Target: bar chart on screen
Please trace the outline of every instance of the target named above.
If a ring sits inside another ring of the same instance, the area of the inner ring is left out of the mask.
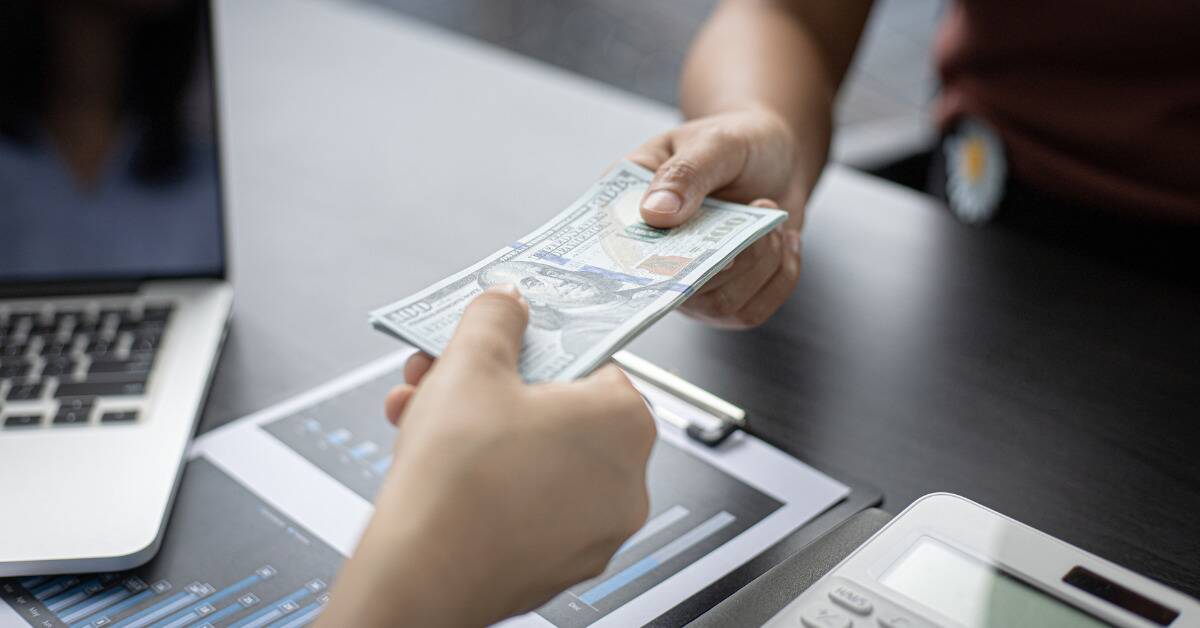
[[[365,499],[371,502],[392,462],[392,450],[396,431],[384,418],[382,402],[390,388],[403,379],[401,373],[389,371],[382,375],[290,415],[264,424],[262,428],[304,457],[323,471]]]
[[[158,556],[145,566],[128,572],[15,578],[0,581],[0,598],[30,625],[40,628],[179,628],[184,626],[242,628],[294,628],[314,622],[327,600],[328,587],[342,560],[341,555],[271,508],[207,460],[198,458],[187,467],[169,528]]]
[[[621,546],[603,574],[568,590],[537,612],[542,618],[561,628],[587,626],[671,577],[773,513],[784,504],[725,473],[668,441],[659,441],[653,451],[647,475],[651,502],[651,515],[641,529]]]

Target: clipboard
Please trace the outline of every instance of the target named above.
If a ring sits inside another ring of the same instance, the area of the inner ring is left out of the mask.
[[[814,541],[860,512],[880,505],[883,500],[882,492],[870,484],[853,479],[836,478],[851,489],[845,498],[759,554],[650,622],[648,626],[677,627],[694,621],[762,575],[804,549]],[[648,402],[656,416],[684,430],[688,437],[708,447],[717,447],[736,431],[747,429],[749,418],[745,410],[625,350],[612,355],[611,361],[630,374],[699,409],[713,420],[709,423],[699,423]]]

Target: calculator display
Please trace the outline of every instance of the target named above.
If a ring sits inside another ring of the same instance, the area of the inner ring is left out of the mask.
[[[982,628],[1011,628],[1031,626],[1055,626],[1065,628],[1108,628],[1109,624],[1029,585],[1009,574],[928,537],[922,537],[881,576],[880,583],[933,610],[964,625]]]

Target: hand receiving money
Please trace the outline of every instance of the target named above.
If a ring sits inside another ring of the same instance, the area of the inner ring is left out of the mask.
[[[705,199],[688,222],[670,230],[651,227],[641,219],[640,202],[654,175],[636,164],[623,161],[564,211],[532,233],[474,265],[411,296],[370,313],[371,324],[437,357],[446,346],[467,303],[490,287],[508,284],[516,285],[530,305],[530,318],[518,370],[526,381],[569,381],[588,374],[643,330],[691,296],[734,257],[787,218],[784,211]]]

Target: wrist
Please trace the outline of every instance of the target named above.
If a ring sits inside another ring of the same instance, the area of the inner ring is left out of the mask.
[[[769,163],[786,164],[788,186],[781,197],[773,200],[780,202],[789,210],[796,210],[804,206],[827,162],[831,136],[828,125],[820,126],[808,125],[767,102],[751,101],[742,106],[741,110],[755,117],[770,148],[762,151],[773,158],[759,161],[764,167]]]
[[[685,119],[690,120],[701,118],[726,115],[744,115],[754,119],[759,125],[786,139],[790,147],[795,146],[796,139],[799,135],[799,122],[794,120],[787,111],[768,101],[760,99],[749,99],[726,102],[714,107],[692,108],[685,105],[683,109]]]
[[[489,571],[478,564],[483,558],[461,539],[457,529],[438,521],[455,519],[451,516],[439,516],[421,504],[429,504],[393,472],[377,499],[378,507],[351,560],[345,566],[332,596],[330,608],[321,616],[327,626],[352,625],[370,627],[394,626],[398,617],[405,617],[404,624],[434,627],[447,626],[485,626],[503,618],[502,612],[492,599],[483,576]]]

